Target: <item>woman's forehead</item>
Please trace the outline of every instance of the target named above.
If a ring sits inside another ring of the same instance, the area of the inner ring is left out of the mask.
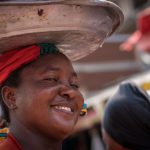
[[[41,56],[34,62],[35,66],[37,63],[37,65],[41,65],[43,64],[46,65],[44,64],[52,65],[57,64],[55,65],[60,65],[61,66],[63,64],[67,63],[69,66],[71,64],[70,60],[64,55],[60,53],[61,54],[47,54],[43,56]]]
[[[41,73],[51,72],[50,71],[60,72],[62,71],[67,72],[72,75],[77,77],[77,75],[69,59],[63,55],[55,55],[51,54],[49,55],[43,56],[38,59],[29,65],[29,70]]]

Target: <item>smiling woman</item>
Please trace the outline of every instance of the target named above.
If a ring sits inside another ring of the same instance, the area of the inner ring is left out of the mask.
[[[20,144],[18,148],[30,150],[31,149],[47,149],[50,147],[54,149],[59,149],[61,141],[68,136],[71,132],[76,123],[82,107],[84,100],[79,90],[79,84],[77,76],[70,62],[67,57],[58,51],[56,51],[54,45],[50,44],[49,45],[50,52],[46,51],[46,54],[42,53],[42,55],[38,56],[39,51],[41,47],[35,46],[26,48],[19,50],[20,56],[20,60],[17,60],[18,67],[13,61],[16,59],[18,51],[13,51],[14,55],[13,56],[11,51],[1,56],[1,60],[3,59],[11,53],[10,59],[5,61],[1,62],[1,67],[0,72],[4,79],[1,82],[1,102],[3,110],[4,116],[9,123],[9,127],[10,131],[8,138],[3,144],[0,144],[0,149],[9,149],[9,146],[12,150],[13,141],[19,141]],[[28,48],[32,49],[28,52],[28,56],[34,60],[29,63],[24,59],[26,56],[21,54],[25,51],[30,49]],[[10,63],[12,67],[7,66],[8,63]],[[36,54],[31,54],[33,50]],[[16,70],[11,73],[9,73],[13,70]],[[24,136],[29,138],[24,139]],[[9,141],[10,139],[14,139],[10,142]],[[23,64],[25,65],[19,68]]]
[[[86,0],[88,1],[80,0],[56,0],[38,1],[34,0],[30,1],[14,0],[4,0],[0,2],[0,61],[0,102],[3,112],[3,117],[7,122],[9,129],[9,133],[7,139],[0,143],[0,150],[60,150],[62,145],[63,140],[71,134],[74,127],[77,122],[79,115],[84,115],[86,111],[86,106],[82,95],[79,90],[79,83],[77,75],[74,70],[70,61],[74,61],[84,57],[96,50],[102,44],[106,37],[110,36],[122,23],[123,19],[123,14],[119,7],[111,2],[103,0]]]

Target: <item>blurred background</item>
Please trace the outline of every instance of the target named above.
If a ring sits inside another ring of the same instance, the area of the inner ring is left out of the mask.
[[[105,150],[105,146],[102,140],[101,133],[101,122],[103,115],[105,105],[109,97],[114,93],[118,86],[119,82],[126,80],[130,80],[134,82],[143,88],[148,91],[150,88],[150,56],[148,51],[140,49],[135,46],[129,51],[123,51],[120,46],[123,43],[137,30],[137,14],[146,8],[150,6],[150,0],[110,0],[112,1],[120,6],[124,12],[125,18],[124,24],[120,28],[115,34],[106,40],[104,45],[88,57],[87,57],[73,64],[78,73],[81,81],[81,89],[84,95],[86,102],[88,106],[88,114],[85,116],[80,118],[75,130],[72,135],[64,142],[63,149],[66,150]]]

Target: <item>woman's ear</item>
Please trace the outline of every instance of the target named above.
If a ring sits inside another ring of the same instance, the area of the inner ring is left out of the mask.
[[[7,107],[11,110],[16,109],[17,108],[16,103],[16,95],[15,97],[16,93],[16,89],[12,87],[6,86],[4,86],[1,91],[1,93],[3,101]]]

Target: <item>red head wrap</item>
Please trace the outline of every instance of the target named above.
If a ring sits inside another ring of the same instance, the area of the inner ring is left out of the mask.
[[[24,65],[30,62],[31,62],[37,58],[40,54],[40,47],[35,45],[33,46],[32,46],[19,50],[13,50],[5,53],[0,56],[0,84],[1,86],[3,82],[7,79],[11,72],[15,71],[15,70]]]
[[[57,48],[55,44],[51,43],[39,43],[41,44],[30,46],[29,47],[19,50],[13,50],[5,53],[0,56],[0,85],[7,79],[11,72],[12,72],[24,65],[28,63],[33,61],[38,58],[39,55],[49,54],[60,53],[58,48]]]

